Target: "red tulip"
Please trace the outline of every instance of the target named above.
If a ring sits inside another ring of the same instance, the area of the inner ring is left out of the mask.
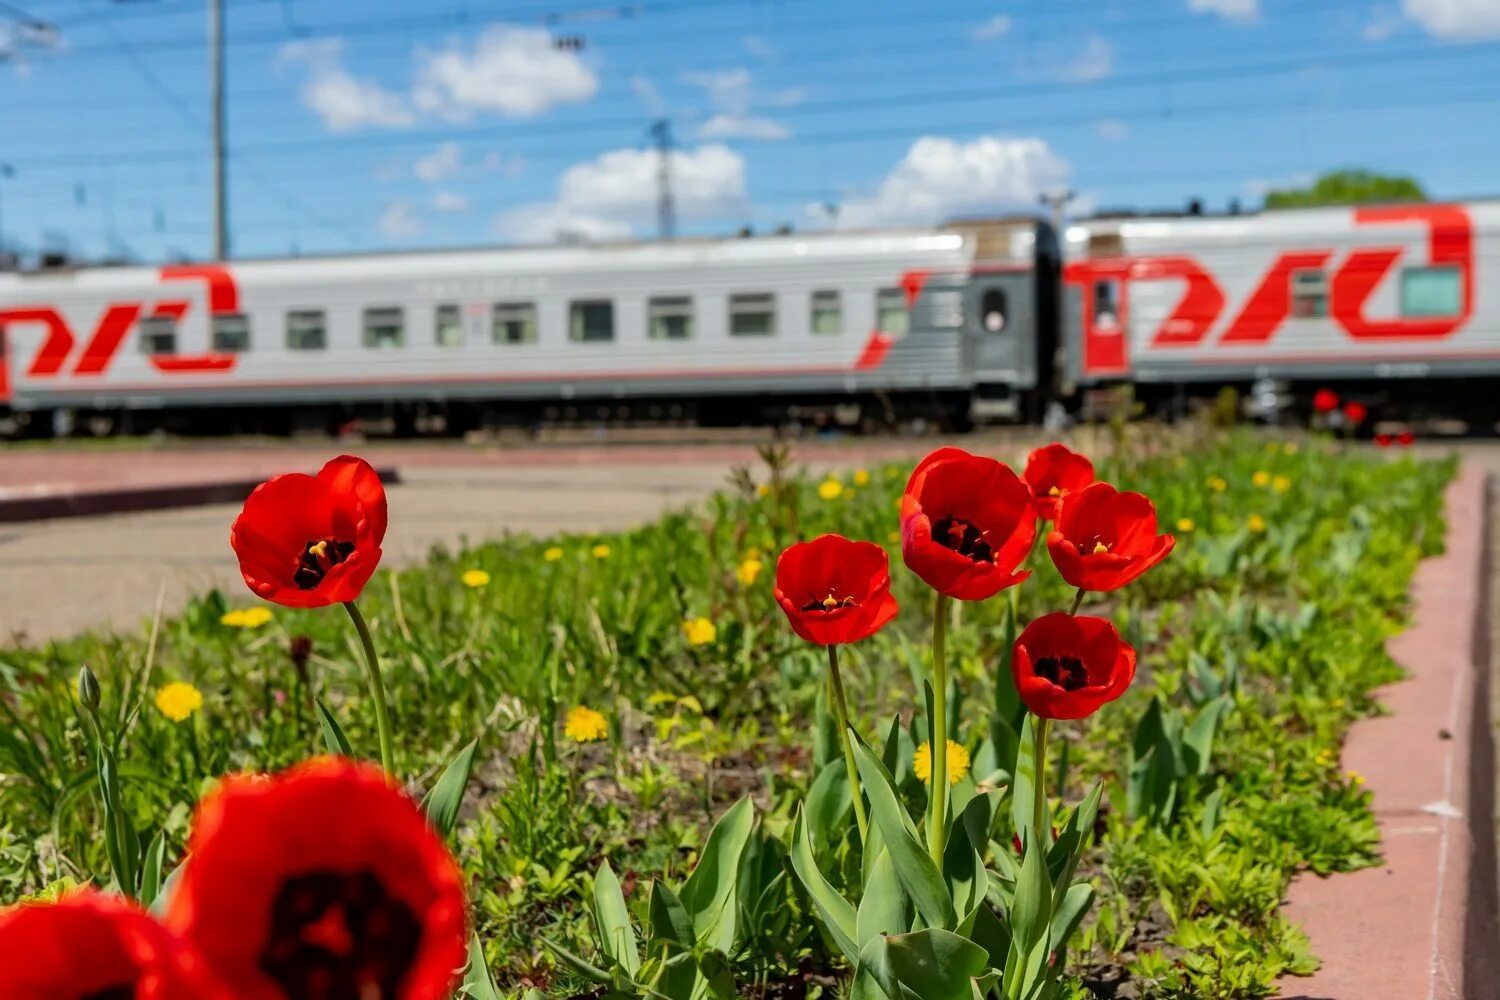
[[[362,459],[344,455],[327,463],[315,477],[299,473],[278,475],[257,487],[247,500],[232,529],[230,539],[247,586],[258,596],[283,606],[309,608],[355,600],[378,566],[387,522],[387,500],[377,472]]]
[[[1072,451],[1061,443],[1053,443],[1030,452],[1022,478],[1032,490],[1037,517],[1050,521],[1056,519],[1062,499],[1096,481],[1093,463],[1085,456]]]
[[[1030,551],[1036,532],[1030,488],[1006,465],[992,458],[974,456],[954,446],[933,451],[916,467],[906,487],[901,506],[902,552],[906,565],[936,591],[960,600],[983,600],[1024,580],[1030,573],[1017,570]]]
[[[1156,512],[1150,500],[1139,493],[1119,492],[1110,484],[1098,482],[1073,495],[1064,503],[1054,531],[1048,535],[1047,546],[1056,567],[1069,585],[1091,591],[1111,591],[1128,584],[1168,556],[1175,542],[1171,534],[1157,534]]]
[[[1415,434],[1409,429],[1405,429],[1400,432],[1397,437],[1398,442],[1402,447],[1411,446],[1415,441]]]
[[[1351,401],[1344,404],[1343,409],[1343,414],[1347,422],[1352,425],[1357,425],[1364,422],[1368,414],[1367,407],[1358,401]]]
[[[1388,448],[1394,443],[1395,439],[1391,434],[1385,433],[1377,433],[1374,437],[1375,444],[1382,448]]]
[[[1339,398],[1336,392],[1328,388],[1319,388],[1313,396],[1313,406],[1315,411],[1321,413],[1328,413],[1338,408],[1339,404]]]
[[[1086,717],[1123,694],[1134,678],[1137,652],[1120,638],[1113,624],[1106,619],[1055,612],[1032,621],[1015,641],[1011,669],[1020,699],[1035,716],[1047,719],[1077,719]]]
[[[795,544],[783,552],[777,560],[774,596],[798,636],[812,643],[827,645],[855,642],[874,634],[897,615],[898,604],[890,592],[889,560],[885,549],[871,542],[853,541],[836,534],[825,534],[811,541]]]
[[[87,889],[64,894],[54,903],[23,903],[0,911],[0,995],[9,1000],[227,1000],[229,995],[209,976],[196,952],[168,934],[156,920],[122,898]]]
[[[299,1000],[316,997],[378,997],[393,1000],[449,1000],[465,958],[467,935],[463,876],[441,838],[418,807],[376,768],[340,758],[322,758],[297,766],[275,777],[231,777],[200,803],[183,868],[165,917],[168,929],[196,947],[206,963],[223,981],[234,984],[236,1000]]]

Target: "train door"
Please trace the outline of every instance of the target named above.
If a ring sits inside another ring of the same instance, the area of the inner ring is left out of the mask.
[[[975,273],[970,280],[966,313],[968,318],[968,359],[977,385],[1004,386],[1014,389],[1034,388],[1036,378],[1035,335],[1037,307],[1033,271],[1027,268],[1013,271]]]

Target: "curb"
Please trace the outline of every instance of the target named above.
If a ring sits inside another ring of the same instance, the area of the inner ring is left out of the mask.
[[[72,492],[41,492],[30,495],[0,497],[0,524],[180,508],[220,503],[242,503],[264,478],[219,480]],[[401,482],[397,470],[387,467],[376,470],[381,482],[388,485]]]
[[[1378,692],[1390,714],[1358,722],[1350,729],[1342,765],[1365,776],[1381,833],[1382,865],[1325,879],[1306,872],[1293,880],[1283,912],[1302,925],[1323,965],[1312,977],[1281,980],[1285,995],[1295,1000],[1500,1000],[1500,929],[1497,925],[1494,820],[1494,757],[1489,708],[1489,490],[1482,470],[1465,464],[1445,494],[1446,552],[1421,562],[1412,581],[1413,625],[1389,641],[1388,650],[1409,677]]]

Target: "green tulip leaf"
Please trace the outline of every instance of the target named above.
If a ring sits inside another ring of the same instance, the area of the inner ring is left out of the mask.
[[[477,745],[477,739],[468,744],[454,756],[427,794],[422,803],[422,808],[434,828],[445,838],[450,836],[456,824],[463,797],[472,771]]]
[[[890,854],[903,888],[929,926],[951,928],[956,924],[956,914],[946,884],[924,845],[918,841],[913,824],[897,795],[890,776],[881,763],[867,748],[861,746],[854,749],[863,785],[871,806],[872,818],[879,827],[886,850]]]

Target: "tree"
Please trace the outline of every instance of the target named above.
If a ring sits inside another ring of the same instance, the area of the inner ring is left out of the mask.
[[[1427,201],[1427,195],[1415,179],[1405,176],[1384,175],[1361,169],[1343,169],[1324,174],[1309,187],[1270,190],[1265,197],[1265,208],[1280,208],[1328,205],[1346,205],[1379,202],[1400,202]]]

